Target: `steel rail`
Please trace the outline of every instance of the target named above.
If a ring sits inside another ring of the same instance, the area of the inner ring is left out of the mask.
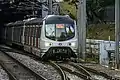
[[[32,74],[39,78],[41,80],[49,80],[47,79],[33,70],[28,68],[28,67],[23,64],[18,60],[17,60],[8,54],[4,51],[0,49],[0,51],[4,53],[11,58],[16,62],[22,66],[26,69],[30,71],[31,73],[32,71]],[[18,80],[18,79],[17,78],[17,80]]]
[[[86,80],[92,80],[88,77],[90,76],[84,75],[86,74],[79,73],[68,68],[63,66],[59,65],[62,69],[68,72],[77,76]]]
[[[58,70],[59,70],[60,73],[62,77],[62,80],[68,80],[67,76],[66,75],[62,69],[54,62],[50,60],[49,59],[49,63],[53,66]]]
[[[102,72],[98,72],[97,70],[83,66],[82,64],[78,64],[88,71],[94,73],[98,75],[100,75],[110,80],[113,80],[112,76],[107,75],[107,74]]]
[[[10,80],[18,80],[13,74],[10,70],[7,69],[3,62],[3,61],[0,60],[0,64],[3,69],[5,70],[8,75]]]
[[[68,62],[68,64],[76,68],[78,70],[83,72],[81,73],[83,73],[88,76],[92,79],[92,76],[90,72],[88,71],[83,67],[79,65],[77,65],[72,62]]]

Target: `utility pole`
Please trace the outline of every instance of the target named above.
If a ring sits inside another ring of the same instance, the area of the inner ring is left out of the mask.
[[[48,8],[49,6],[48,14],[51,15],[52,13],[52,0],[48,0]]]
[[[80,22],[81,24],[80,19],[80,0],[77,4],[76,10],[77,10],[76,14],[77,12],[77,23],[78,35],[78,60],[81,56],[81,52],[82,54],[81,48],[81,44],[82,46],[81,41],[81,29],[80,25],[81,27]]]
[[[116,64],[116,68],[119,69],[119,45],[120,31],[120,0],[115,0],[115,42],[116,40],[115,45],[116,43],[115,52]]]
[[[78,7],[77,17],[78,21],[77,20],[78,28],[78,37],[79,35],[78,39],[79,41],[78,40],[79,53],[78,57],[80,58],[80,55],[82,55],[82,57],[85,61],[86,46],[86,0],[79,0]]]

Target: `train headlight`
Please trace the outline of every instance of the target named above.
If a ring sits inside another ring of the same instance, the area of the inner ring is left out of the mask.
[[[76,43],[74,42],[72,42],[71,45],[73,47],[75,47]]]
[[[52,44],[48,42],[45,42],[45,46],[51,46]]]

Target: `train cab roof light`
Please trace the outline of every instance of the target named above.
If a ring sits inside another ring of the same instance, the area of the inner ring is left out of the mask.
[[[71,17],[69,15],[65,15],[67,17]]]
[[[45,20],[49,17],[55,16],[53,15],[48,15],[44,17],[43,20]]]

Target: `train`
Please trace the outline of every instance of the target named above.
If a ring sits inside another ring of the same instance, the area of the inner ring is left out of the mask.
[[[62,59],[69,58],[67,59],[73,58],[77,58],[78,52],[78,37],[77,30],[76,21],[72,19],[69,15],[48,15],[44,18],[32,18],[24,20],[13,22],[6,24],[4,28],[4,40],[6,44],[12,46],[16,46],[22,48],[22,49],[30,54],[31,53],[35,55],[40,57],[40,58],[44,60],[53,59]]]

